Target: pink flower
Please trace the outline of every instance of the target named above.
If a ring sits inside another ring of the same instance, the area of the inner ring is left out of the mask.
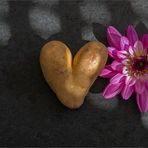
[[[103,96],[107,99],[109,99],[113,97],[121,92],[123,99],[128,100],[134,91],[135,93],[136,91],[136,98],[138,106],[141,112],[147,112],[148,110],[148,34],[144,34],[142,38],[140,40],[138,37],[137,33],[134,28],[134,27],[130,25],[127,30],[127,36],[122,36],[114,27],[110,26],[107,29],[107,39],[110,46],[108,49],[109,54],[114,60],[110,65],[106,65],[106,66],[103,70],[100,76],[106,78],[110,78],[110,82],[103,92]]]

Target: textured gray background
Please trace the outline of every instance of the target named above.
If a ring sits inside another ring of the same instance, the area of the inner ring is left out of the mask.
[[[50,90],[43,77],[39,63],[39,55],[41,47],[48,41],[56,39],[65,42],[71,48],[74,55],[79,48],[87,42],[91,40],[97,40],[101,41],[107,45],[105,35],[107,25],[115,25],[123,34],[128,24],[133,24],[136,28],[139,34],[147,33],[148,21],[148,0],[119,0],[121,1],[113,0],[98,1],[88,0],[61,0],[39,1],[35,0],[31,1],[11,1],[1,0],[0,5],[0,146],[148,146],[148,114],[140,114],[135,101],[135,95],[133,95],[129,101],[123,101],[119,95],[115,102],[106,103],[98,94],[103,90],[109,80],[98,78],[95,82],[90,91],[92,93],[96,93],[95,96],[91,95],[89,99],[86,98],[84,105],[80,109],[71,111],[63,106],[57,99],[54,93]]]

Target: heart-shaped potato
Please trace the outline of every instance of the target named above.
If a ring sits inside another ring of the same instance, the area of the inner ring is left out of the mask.
[[[80,49],[75,56],[73,60],[71,52],[67,46],[63,43],[59,41],[51,41],[44,45],[41,51],[40,56],[40,62],[44,77],[51,88],[56,94],[58,98],[63,104],[69,108],[73,109],[78,108],[83,104],[85,96],[86,96],[89,89],[97,77],[104,66],[107,60],[108,55],[106,47],[101,43],[96,41],[93,41],[86,44],[81,48]]]

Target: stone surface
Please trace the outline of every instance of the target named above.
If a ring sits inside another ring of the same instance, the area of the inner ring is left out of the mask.
[[[61,0],[51,3],[38,1],[19,1],[11,0],[7,2],[3,1],[0,8],[0,20],[1,24],[6,24],[5,28],[9,28],[2,31],[9,30],[6,34],[3,34],[5,40],[1,40],[4,42],[0,42],[0,86],[0,146],[101,146],[148,146],[147,136],[148,137],[147,119],[146,115],[142,116],[139,112],[135,100],[135,95],[128,101],[124,101],[119,96],[117,106],[113,109],[99,109],[98,105],[93,105],[86,100],[84,104],[80,109],[72,111],[64,107],[58,100],[46,83],[42,74],[39,62],[39,55],[41,47],[48,41],[55,40],[59,40],[64,42],[72,49],[72,53],[75,54],[77,50],[89,40],[96,39],[106,44],[105,31],[106,33],[106,25],[113,25],[116,27],[123,33],[128,24],[134,24],[139,33],[140,34],[148,32],[145,22],[147,14],[145,11],[147,4],[146,0],[141,1],[136,0],[136,3],[126,0],[101,0],[95,1],[98,5],[94,5],[92,0],[74,0],[70,1],[66,0]],[[95,82],[90,91],[92,93],[101,93],[108,81],[107,79],[102,79],[98,78]],[[53,30],[47,26],[43,29],[40,27],[44,26],[38,18],[41,19],[43,14],[45,14],[44,18],[52,16],[52,19],[57,18],[49,25],[51,19],[47,20],[47,25],[51,26]],[[29,15],[35,10],[39,13],[40,9],[47,13],[41,13],[39,16],[33,15],[37,24],[31,23]],[[105,13],[105,18],[108,13],[110,14],[107,20],[102,17]],[[90,8],[87,2],[96,7],[94,9]],[[87,12],[89,14],[92,21],[88,22]],[[96,17],[101,16],[94,13],[102,14],[101,18],[97,20]],[[95,12],[84,11],[86,10],[85,6],[89,8],[89,10]],[[52,25],[57,22],[61,22],[56,26]],[[141,8],[137,8],[139,2]],[[97,6],[98,11],[94,10]],[[87,32],[87,28],[91,28]]]

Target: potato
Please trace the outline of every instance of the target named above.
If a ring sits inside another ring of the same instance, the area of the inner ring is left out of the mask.
[[[82,47],[77,53],[74,57],[74,59],[73,60],[71,52],[69,49],[65,44],[59,41],[51,41],[44,45],[41,51],[40,56],[40,62],[42,71],[45,78],[48,84],[55,93],[58,99],[67,107],[71,109],[75,109],[80,107],[83,103],[84,99],[93,83],[96,79],[103,68],[107,60],[108,55],[106,47],[101,43],[96,41],[89,42]]]

